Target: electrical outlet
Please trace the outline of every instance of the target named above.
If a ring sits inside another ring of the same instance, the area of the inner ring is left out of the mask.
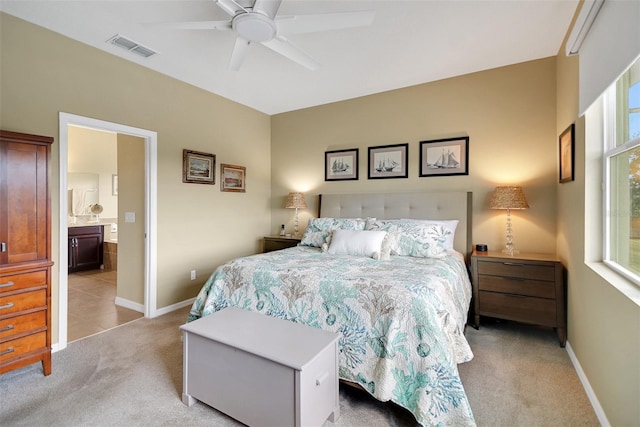
[[[190,278],[191,280],[195,280],[196,278],[196,270],[191,270],[190,274]]]

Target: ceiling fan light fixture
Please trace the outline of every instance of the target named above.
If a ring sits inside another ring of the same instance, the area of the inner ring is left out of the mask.
[[[276,27],[274,21],[269,17],[257,12],[249,12],[237,15],[233,18],[232,27],[241,37],[251,42],[263,42],[268,41],[274,38],[276,34]]]

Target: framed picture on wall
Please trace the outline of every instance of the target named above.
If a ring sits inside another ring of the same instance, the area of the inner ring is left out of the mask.
[[[569,182],[574,180],[574,148],[575,150],[574,124],[571,124],[559,137],[559,182],[562,183]]]
[[[402,144],[368,147],[368,179],[408,178],[408,173],[407,167],[408,161],[408,143]]]
[[[184,149],[183,152],[183,183],[215,184],[215,166],[216,156],[213,154]]]
[[[325,181],[358,180],[359,168],[358,164],[359,160],[359,150],[357,149],[351,149],[328,151],[325,152]]]
[[[220,181],[221,191],[230,192],[245,192],[246,184],[246,167],[227,164],[221,164],[220,173]]]
[[[469,175],[469,169],[468,155],[469,149],[469,137],[458,137],[424,141],[420,141],[420,150],[419,177],[462,175]]]

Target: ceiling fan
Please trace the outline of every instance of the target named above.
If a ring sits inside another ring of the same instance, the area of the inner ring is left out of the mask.
[[[238,0],[214,0],[219,7],[232,17],[227,21],[206,21],[177,23],[173,27],[183,29],[231,31],[236,32],[236,39],[229,65],[229,69],[235,71],[239,70],[251,43],[259,43],[287,58],[311,70],[317,70],[320,65],[309,55],[289,41],[286,36],[292,34],[309,33],[371,25],[374,17],[374,11],[365,11],[300,15],[276,16],[282,0],[260,0],[250,1],[251,6],[244,5]]]

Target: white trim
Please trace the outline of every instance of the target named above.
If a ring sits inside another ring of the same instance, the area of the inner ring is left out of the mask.
[[[116,297],[115,300],[115,304],[122,307],[136,311],[136,312],[145,313],[145,306],[142,304],[129,300],[120,297]]]
[[[68,233],[67,212],[67,190],[68,146],[68,126],[72,125],[94,129],[102,131],[131,135],[145,139],[145,230],[146,234],[145,245],[145,262],[144,307],[143,311],[146,317],[152,318],[158,316],[156,307],[157,303],[157,234],[157,133],[152,131],[61,112],[59,116],[59,227],[58,300],[58,343],[52,347],[54,351],[63,350],[67,345],[68,285],[67,267],[68,263],[67,246]]]
[[[196,297],[195,297],[161,308],[156,311],[156,316],[160,316],[180,309],[184,307],[192,305],[193,303],[196,299]],[[185,322],[186,324],[186,320],[185,318]]]
[[[570,56],[578,54],[584,40],[588,34],[591,27],[595,19],[603,4],[604,0],[585,0],[577,18],[573,26],[565,47],[566,55]]]
[[[580,380],[592,406],[602,427],[610,427],[610,424],[602,407],[596,395],[589,382],[587,377],[570,345],[569,341],[566,342],[566,350]]]

